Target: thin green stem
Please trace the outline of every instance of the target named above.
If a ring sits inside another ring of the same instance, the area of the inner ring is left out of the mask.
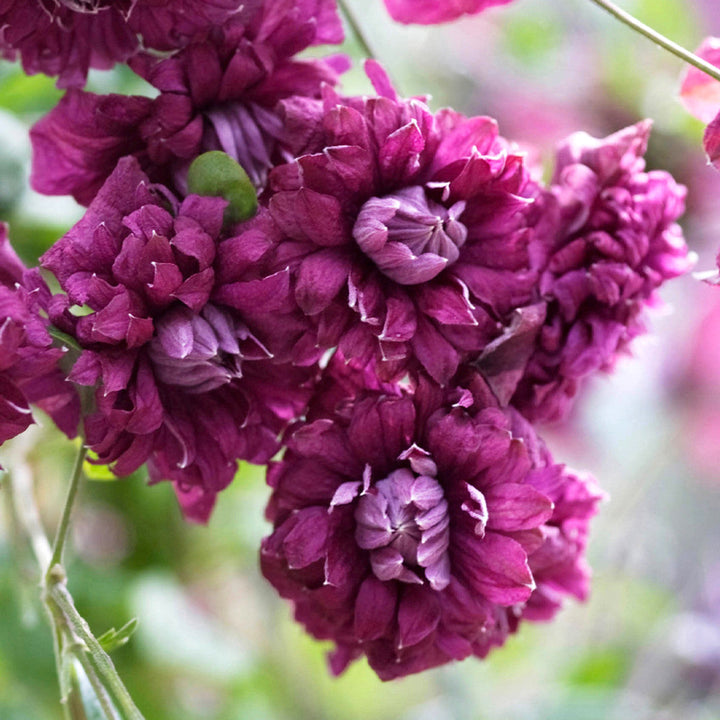
[[[76,609],[72,597],[68,591],[63,577],[59,577],[53,582],[52,573],[48,577],[47,597],[46,602],[53,602],[62,613],[66,625],[74,638],[82,643],[87,649],[85,655],[89,668],[99,677],[113,704],[121,714],[123,720],[143,720],[143,716],[134,703],[129,693],[119,677],[112,661],[93,634],[85,620]]]
[[[590,0],[635,31],[641,34],[682,60],[697,68],[716,80],[720,81],[720,70],[707,62],[638,20],[609,0]]]
[[[48,565],[46,569],[46,573],[50,573],[53,567],[57,564],[61,564],[63,552],[69,529],[70,520],[82,473],[83,464],[88,450],[82,445],[78,452],[70,481],[61,519],[57,531],[51,557]]]
[[[68,648],[75,658],[80,664],[88,679],[92,687],[99,704],[103,712],[108,720],[122,720],[119,716],[101,680],[94,671],[85,648],[81,644],[77,644]]]
[[[338,4],[347,22],[365,54],[368,58],[377,59],[351,9],[345,0],[338,0]]]
[[[77,610],[67,588],[65,571],[60,561],[67,536],[72,508],[76,496],[86,451],[81,448],[77,456],[55,544],[52,550],[45,534],[34,497],[32,472],[26,461],[32,442],[26,439],[26,444],[16,443],[18,451],[12,474],[12,509],[18,524],[28,536],[38,564],[41,569],[41,598],[48,615],[53,634],[54,648],[62,700],[67,700],[70,687],[67,678],[69,652],[81,663],[108,720],[144,720],[119,677],[112,661],[92,633],[87,623]],[[65,719],[79,717],[72,708],[64,703],[63,711]]]

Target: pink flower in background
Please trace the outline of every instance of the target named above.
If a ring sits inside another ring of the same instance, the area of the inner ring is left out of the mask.
[[[145,47],[161,50],[173,50],[185,44],[191,35],[215,23],[221,23],[237,12],[241,4],[237,0],[0,0],[0,53],[11,59],[19,55],[27,74],[41,73],[58,77],[58,87],[83,87],[89,68],[107,69],[133,55],[139,48],[138,34]]]
[[[264,199],[278,231],[273,241],[277,267],[291,266],[296,302],[316,325],[318,346],[329,348],[338,345],[346,358],[357,358],[363,365],[375,358],[379,374],[388,379],[422,367],[437,383],[447,383],[465,357],[480,351],[500,330],[502,320],[511,309],[530,301],[536,275],[530,270],[528,209],[537,186],[529,180],[522,158],[499,133],[495,121],[486,117],[467,118],[449,109],[433,114],[421,100],[399,100],[379,64],[368,62],[368,73],[380,97],[343,98],[327,87],[322,103],[287,103],[284,108],[288,121],[304,144],[296,161],[272,169]]]
[[[233,479],[237,458],[264,463],[278,450],[277,434],[304,408],[315,369],[293,367],[276,354],[300,332],[290,316],[292,311],[287,273],[260,274],[256,244],[246,237],[222,239],[224,200],[192,195],[179,202],[162,186],[151,186],[133,158],[122,160],[81,221],[43,256],[42,265],[54,273],[72,304],[87,308],[80,317],[55,313],[54,321],[75,337],[83,351],[70,376],[78,385],[97,386],[94,411],[85,418],[86,444],[119,475],[129,474],[148,460],[152,480],[172,479],[184,510],[191,519],[205,521],[212,508],[216,494]],[[215,263],[221,258],[224,281],[216,274]]]
[[[169,57],[146,53],[137,54],[130,62],[131,68],[159,91],[157,98],[117,95],[99,95],[71,89],[56,107],[31,130],[34,155],[31,182],[37,191],[47,194],[71,194],[80,202],[87,205],[112,171],[121,156],[134,154],[153,181],[160,181],[184,193],[186,168],[199,153],[220,148],[240,163],[259,188],[264,182],[268,169],[275,163],[288,159],[283,120],[274,110],[278,100],[291,96],[318,96],[322,83],[336,84],[339,72],[348,66],[343,58],[295,59],[294,55],[314,43],[342,41],[342,30],[333,4],[326,0],[270,0],[249,5],[231,22],[195,37],[186,47]]]
[[[711,122],[720,111],[720,83],[704,72],[693,66],[688,66],[682,81],[680,91],[680,99],[690,113],[706,124]],[[704,40],[694,53],[714,66],[720,67],[720,38],[709,37]]]
[[[689,67],[686,72],[680,89],[680,99],[691,114],[707,124],[703,140],[704,147],[710,161],[716,168],[720,168],[720,83],[704,72],[694,67]],[[707,37],[695,52],[700,57],[716,67],[720,67],[720,38]]]
[[[39,275],[26,269],[13,250],[7,237],[7,227],[0,223],[0,444],[24,431],[33,421],[30,404],[36,404],[49,414],[61,430],[71,437],[75,436],[80,410],[78,396],[57,364],[66,352],[58,347],[53,347],[51,338],[47,331],[47,321],[39,314],[50,293]]]
[[[553,615],[564,595],[586,596],[588,571],[582,559],[588,524],[600,497],[594,486],[554,464],[528,424],[512,412],[485,405],[465,391],[454,392],[454,403],[434,384],[421,382],[415,395],[367,391],[338,405],[335,411],[297,428],[288,440],[284,459],[270,466],[268,482],[274,489],[267,512],[275,531],[262,542],[262,572],[282,596],[293,601],[296,619],[317,639],[332,639],[337,646],[329,659],[334,673],[341,673],[350,661],[364,654],[381,679],[387,680],[474,655],[483,657],[515,630],[520,619],[547,619]]]
[[[434,24],[446,22],[457,19],[463,15],[471,15],[476,14],[490,7],[507,4],[512,0],[385,0],[385,4],[389,13],[394,20],[407,24]]]
[[[514,326],[481,357],[479,364],[524,369],[512,374],[498,372],[492,382],[497,393],[534,421],[551,421],[565,417],[582,379],[597,371],[611,369],[619,355],[644,328],[642,311],[655,300],[655,292],[663,282],[687,271],[692,265],[679,225],[675,222],[684,210],[685,187],[679,186],[666,171],[645,171],[643,157],[651,125],[644,121],[598,141],[582,132],[571,136],[559,148],[554,178],[548,190],[539,195],[535,208],[539,214],[532,253],[540,270],[537,303],[521,310]]]

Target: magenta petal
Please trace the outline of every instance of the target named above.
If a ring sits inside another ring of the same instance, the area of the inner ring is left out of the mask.
[[[303,510],[292,518],[293,527],[284,539],[283,544],[289,567],[292,569],[303,568],[320,559],[324,554],[328,533],[328,518],[326,509],[317,507]]]
[[[371,575],[364,580],[359,589],[355,604],[354,621],[354,632],[359,639],[367,641],[376,639],[386,634],[391,627],[395,615],[397,599],[397,592],[394,586],[383,582]]]
[[[386,7],[392,18],[399,22],[407,24],[436,24],[451,21],[465,14],[474,14],[492,6],[506,4],[512,0],[385,0]]]
[[[345,252],[334,248],[328,248],[309,255],[303,260],[298,271],[295,294],[298,304],[304,312],[310,315],[315,315],[325,309],[337,295],[346,283],[350,268],[350,262]]]
[[[34,422],[30,408],[24,395],[15,384],[0,375],[0,444],[21,433]]]
[[[382,251],[376,254],[374,259],[378,267],[384,274],[402,285],[419,285],[433,279],[448,265],[447,259],[430,253],[425,253],[416,257],[407,246],[401,243],[390,242],[383,247]]]
[[[198,486],[194,486],[186,488],[182,487],[176,482],[173,486],[184,517],[195,522],[203,524],[207,522],[213,510],[216,500],[216,493],[212,492],[208,492],[203,488]]]
[[[720,113],[708,124],[705,130],[703,141],[704,148],[712,165],[720,170]]]
[[[53,110],[33,126],[30,134],[33,146],[33,160],[31,182],[34,189],[44,194],[55,195],[71,194],[82,204],[89,204],[105,180],[112,172],[119,158],[137,151],[141,145],[138,129],[140,123],[149,113],[152,102],[150,98],[116,95],[102,96],[70,89]]]
[[[418,306],[428,316],[443,324],[478,325],[473,313],[474,307],[467,297],[467,288],[458,280],[452,285],[446,284],[437,284],[421,287],[418,296]]]
[[[388,180],[399,181],[411,176],[416,171],[419,164],[419,155],[425,146],[425,139],[416,122],[412,121],[389,136],[380,149],[378,157],[382,174]]]
[[[457,370],[459,359],[458,352],[441,334],[432,323],[426,320],[419,319],[416,332],[412,340],[412,345],[418,360],[436,382],[443,384],[447,383]]]
[[[441,616],[441,606],[435,592],[424,587],[405,587],[399,601],[398,614],[398,646],[402,648],[411,646],[418,643],[435,631]]]
[[[679,97],[681,101],[690,113],[705,123],[711,122],[720,109],[720,83],[706,73],[693,66],[688,66],[681,85]],[[713,37],[706,37],[694,54],[716,67],[720,67],[720,39]]]
[[[347,230],[342,215],[341,206],[335,197],[304,188],[297,191],[279,193],[273,196],[270,203],[270,209],[277,224],[287,236],[296,240],[310,242],[323,246],[336,246],[348,243]],[[322,217],[322,223],[317,221]]]
[[[488,344],[477,362],[478,367],[501,405],[505,406],[509,403],[524,373],[529,359],[535,348],[536,338],[546,317],[546,305],[542,303],[514,310],[510,324],[499,337]]]
[[[484,494],[490,509],[487,528],[503,531],[515,531],[535,528],[551,518],[553,510],[553,504],[549,498],[531,486],[511,483],[507,483],[489,488]]]
[[[415,307],[409,299],[401,295],[397,297],[389,297],[387,301],[386,315],[384,324],[379,338],[381,341],[394,342],[405,342],[411,340],[415,333],[417,326],[417,319]]]
[[[472,559],[467,558],[466,572],[471,572],[472,584],[492,602],[507,606],[527,600],[535,586],[533,578],[527,563],[527,556],[521,545],[514,540],[494,532],[487,532],[482,543],[473,550]]]
[[[248,313],[252,316],[256,312],[267,313],[280,310],[286,310],[290,293],[290,275],[286,269],[264,278],[225,285],[218,289],[215,299],[236,309]]]

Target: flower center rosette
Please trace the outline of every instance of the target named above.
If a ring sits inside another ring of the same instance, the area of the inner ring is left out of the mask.
[[[335,641],[330,667],[337,673],[362,654],[385,681],[472,655],[483,657],[515,630],[521,619],[547,619],[555,613],[565,595],[586,596],[589,575],[583,559],[588,523],[601,496],[592,483],[555,464],[528,424],[514,411],[504,411],[465,391],[443,392],[433,384],[422,380],[415,393],[368,390],[337,404],[331,413],[326,402],[289,436],[282,460],[271,464],[267,480],[274,490],[267,511],[275,530],[262,544],[261,565],[265,576],[283,596],[293,601],[296,618],[316,637]]]
[[[237,458],[264,463],[278,450],[278,432],[305,407],[315,372],[314,357],[304,356],[306,368],[290,365],[287,348],[302,335],[302,326],[293,316],[287,273],[262,274],[258,247],[246,233],[229,237],[223,234],[224,199],[191,195],[180,202],[164,187],[151,185],[134,158],[125,158],[103,187],[80,222],[41,259],[44,267],[55,273],[71,303],[84,309],[76,315],[56,310],[54,321],[75,338],[83,351],[69,378],[80,385],[97,386],[94,411],[85,418],[86,441],[100,463],[109,464],[118,475],[126,475],[148,461],[152,480],[172,479],[187,516],[206,521],[217,493],[233,479]]]
[[[510,308],[530,301],[534,277],[527,252],[530,231],[526,213],[536,189],[523,164],[523,158],[498,134],[495,122],[486,117],[466,118],[448,109],[434,115],[421,100],[399,100],[377,63],[368,62],[367,71],[380,97],[343,98],[327,87],[322,102],[285,106],[289,125],[314,127],[316,132],[296,133],[298,137],[310,137],[293,162],[272,169],[264,199],[277,230],[274,242],[277,267],[291,267],[296,302],[317,327],[317,345],[328,348],[338,346],[344,355],[364,363],[376,358],[378,372],[389,380],[422,369],[439,383],[446,383],[472,353],[479,353],[499,331]]]

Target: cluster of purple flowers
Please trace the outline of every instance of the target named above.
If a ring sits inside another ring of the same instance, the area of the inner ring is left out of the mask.
[[[38,403],[70,435],[80,420],[75,386],[87,386],[95,400],[83,414],[83,437],[98,461],[122,476],[147,463],[152,481],[171,480],[187,518],[207,521],[218,493],[232,481],[239,459],[269,465],[271,535],[262,543],[261,569],[312,635],[336,642],[330,663],[335,673],[363,654],[382,679],[390,679],[471,655],[483,657],[526,620],[549,620],[567,596],[586,597],[589,574],[584,558],[589,524],[602,494],[591,480],[556,464],[530,423],[564,418],[584,378],[610,367],[643,327],[643,311],[662,282],[686,271],[690,261],[676,220],[683,210],[684,191],[667,173],[643,168],[649,125],[643,122],[600,140],[578,133],[562,143],[549,185],[534,180],[521,153],[499,133],[494,119],[431,110],[422,98],[401,99],[377,62],[365,66],[376,94],[349,98],[336,89],[345,58],[299,59],[296,53],[313,44],[340,42],[342,28],[331,0],[73,2],[62,0],[0,0],[0,51],[70,87],[60,104],[33,128],[33,183],[42,193],[71,195],[88,207],[85,216],[41,258],[41,267],[55,276],[63,292],[53,297],[37,271],[24,270],[2,234],[0,242],[0,303],[6,308],[0,329],[0,442],[23,431],[30,421],[28,403]],[[199,154],[221,150],[243,167],[257,192],[258,213],[241,223],[228,220],[227,198],[190,193],[187,170]],[[92,94],[81,89],[89,66],[102,68],[122,60],[158,90],[155,98]],[[444,4],[387,0],[391,11],[431,23],[501,2],[454,3],[432,18],[420,8]],[[73,339],[75,363],[66,363],[47,333],[50,325]]]

